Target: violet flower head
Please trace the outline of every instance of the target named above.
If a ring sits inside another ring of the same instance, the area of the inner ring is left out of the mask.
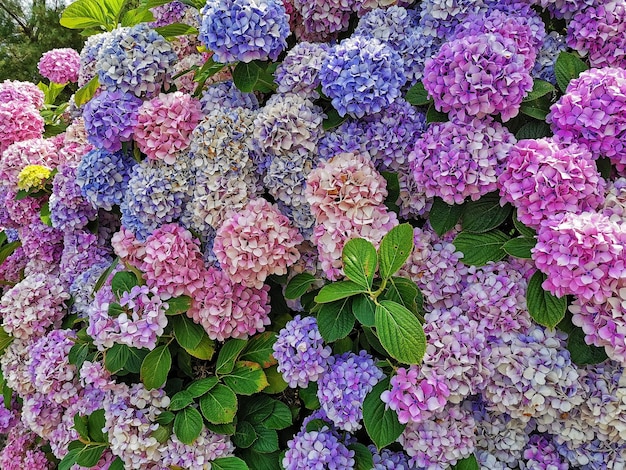
[[[523,98],[532,88],[533,82],[525,62],[525,56],[517,52],[515,43],[512,39],[505,37],[498,33],[486,33],[477,35],[470,35],[445,43],[434,57],[426,62],[423,80],[424,87],[433,98],[436,109],[460,118],[467,116],[475,116],[481,118],[491,114],[500,114],[503,122],[517,116]]]
[[[287,444],[287,449],[281,463],[285,470],[308,470],[315,468],[333,470],[353,470],[355,463],[355,451],[348,449],[345,439],[334,429],[324,426],[319,430],[307,432],[306,427],[295,435]]]
[[[241,92],[234,84],[231,79],[226,81],[213,84],[203,91],[200,101],[202,111],[205,115],[209,115],[214,110],[225,110],[237,107],[243,107],[252,110],[257,110],[259,106],[258,100],[254,94]]]
[[[206,5],[201,9],[202,19],[202,24],[200,28],[199,39],[208,49],[214,52],[216,62],[226,63],[240,61],[246,63],[255,60],[269,60],[276,61],[281,52],[287,47],[286,38],[290,33],[288,16],[282,2],[277,0],[207,0]]]
[[[293,388],[306,388],[310,382],[316,382],[327,369],[328,358],[332,353],[330,346],[324,346],[324,341],[318,329],[316,318],[308,316],[303,318],[297,314],[293,319],[286,324],[284,328],[280,330],[277,340],[273,346],[273,354],[278,362],[277,370],[282,374],[284,380]]]
[[[330,50],[323,62],[320,74],[321,83],[324,94],[330,98],[334,107],[341,116],[363,117],[365,115],[379,112],[392,103],[400,96],[402,87],[406,81],[402,58],[391,48],[378,40],[356,36],[345,40]]]
[[[517,209],[517,216],[522,223],[536,229],[545,220],[559,213],[568,212],[578,213],[597,209],[604,201],[605,182],[600,175],[593,160],[593,156],[584,145],[562,143],[552,138],[521,140],[512,147],[508,155],[506,166],[498,181],[502,203],[509,202]]]
[[[53,227],[65,231],[71,231],[85,227],[91,220],[95,220],[97,216],[97,209],[92,206],[89,201],[82,196],[81,190],[76,181],[76,168],[68,165],[64,164],[58,167],[58,173],[54,176],[53,183],[53,191],[49,200],[50,216]]]
[[[78,81],[80,64],[80,55],[76,50],[69,48],[62,48],[58,49],[53,49],[44,53],[38,63],[38,69],[40,74],[52,82],[60,84],[65,84],[69,82],[74,83]]]
[[[497,189],[496,183],[509,151],[515,140],[514,136],[502,125],[488,116],[482,119],[475,118],[457,119],[442,123],[433,123],[429,127],[415,143],[413,150],[409,155],[409,160],[413,174],[418,186],[423,186],[427,197],[440,197],[448,204],[461,204],[468,197],[472,200],[478,200],[481,196]]]
[[[449,38],[458,25],[471,15],[478,15],[487,11],[487,5],[485,1],[481,0],[425,0],[420,3],[420,25],[424,28],[427,33],[444,38]]]
[[[402,452],[394,452],[388,449],[381,449],[379,452],[373,444],[367,447],[373,455],[373,459],[374,465],[373,470],[415,470],[415,467],[409,464],[408,458],[406,454]]]
[[[348,28],[350,16],[356,8],[355,2],[328,0],[317,0],[313,1],[303,0],[292,0],[294,10],[291,16],[293,22],[300,20],[300,24],[295,26],[295,33],[301,40],[313,42],[326,42],[337,37],[338,33]]]
[[[278,85],[278,93],[293,93],[305,98],[314,99],[319,98],[316,89],[321,83],[319,75],[323,62],[329,51],[329,46],[323,43],[318,43],[300,42],[290,49],[285,58],[278,67],[275,73],[275,81]]]
[[[112,36],[112,33],[100,33],[87,37],[80,53],[80,65],[78,81],[78,85],[82,87],[85,85],[98,74],[97,61],[100,49],[108,38]]]
[[[113,152],[121,150],[123,142],[131,141],[133,134],[133,128],[137,125],[138,111],[143,101],[131,93],[126,93],[119,90],[113,91],[105,91],[88,102],[83,109],[83,117],[89,142],[95,146]]]
[[[582,72],[578,78],[571,80],[564,95],[552,106],[546,119],[555,135],[562,140],[584,144],[592,151],[594,158],[607,157],[622,170],[626,165],[626,158],[623,153],[626,148],[626,70],[614,66],[600,69],[592,69]]]
[[[560,454],[555,446],[548,437],[538,434],[531,436],[526,449],[524,450],[523,457],[525,461],[525,468],[529,470],[567,470],[570,468],[568,464]]]
[[[180,1],[175,0],[168,3],[150,9],[156,19],[148,24],[150,27],[155,28],[169,25],[169,24],[181,22],[189,6]]]
[[[597,304],[606,301],[623,284],[626,277],[626,227],[613,222],[606,216],[593,212],[559,214],[543,222],[539,228],[536,245],[532,250],[532,257],[538,269],[548,276],[541,286],[559,297],[572,294],[586,301],[594,300]]]

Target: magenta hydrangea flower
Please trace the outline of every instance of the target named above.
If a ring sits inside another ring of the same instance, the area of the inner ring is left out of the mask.
[[[601,303],[613,295],[617,288],[622,285],[626,277],[626,227],[611,221],[607,216],[592,212],[584,212],[579,214],[573,213],[559,214],[543,222],[539,228],[536,245],[532,250],[532,257],[538,269],[545,273],[547,277],[543,284],[543,288],[560,297],[571,294],[579,296],[583,300]]]
[[[591,69],[584,72],[570,82],[564,95],[552,106],[546,119],[555,135],[562,140],[584,144],[593,152],[594,158],[609,157],[614,164],[620,165],[622,169],[626,166],[624,151],[626,147],[626,69],[607,67],[600,69]]]
[[[426,62],[423,80],[424,86],[433,100],[437,110],[462,118],[466,116],[474,116],[481,118],[491,114],[500,114],[503,122],[517,116],[523,98],[532,88],[533,82],[525,62],[525,56],[517,52],[514,41],[497,33],[487,33],[467,36],[445,43],[434,57]]]
[[[11,101],[19,101],[19,102],[32,104],[36,109],[40,109],[43,107],[45,98],[43,91],[38,88],[34,83],[14,80],[5,80],[0,83],[0,103],[7,103]]]
[[[161,94],[151,100],[144,102],[138,110],[137,121],[133,129],[133,136],[141,151],[146,154],[148,158],[162,160],[170,164],[174,162],[178,153],[187,149],[191,139],[191,133],[202,118],[202,114],[199,101],[187,94],[180,92],[175,92],[170,94]]]
[[[517,217],[522,223],[533,228],[538,228],[541,222],[554,215],[565,212],[578,213],[597,209],[604,201],[605,182],[598,172],[592,155],[585,146],[563,143],[551,138],[522,140],[516,143],[509,152],[505,168],[498,180],[502,203],[509,202],[517,208]]]
[[[195,291],[203,287],[203,279],[206,273],[199,245],[196,240],[190,232],[177,224],[171,223],[162,226],[154,231],[145,241],[145,255],[143,259],[143,265],[144,277],[148,286],[155,289],[163,300],[182,295],[193,295]]]
[[[273,346],[273,355],[278,362],[277,370],[282,374],[284,380],[293,388],[306,388],[310,382],[316,382],[327,369],[328,359],[332,353],[330,346],[324,346],[324,341],[318,329],[316,318],[309,316],[303,317],[297,315],[281,329]]]
[[[568,464],[557,450],[551,439],[546,436],[536,434],[531,436],[527,447],[524,451],[523,456],[525,460],[525,467],[529,470],[541,469],[560,470],[567,470],[570,468]]]
[[[42,443],[37,435],[20,423],[9,431],[4,448],[0,452],[0,465],[3,470],[22,470],[27,468],[33,470],[51,470],[54,466],[48,459],[44,451],[41,447]]]
[[[44,130],[44,121],[39,112],[35,106],[19,101],[10,101],[8,102],[0,102],[0,153],[7,149],[13,143],[42,137]]]
[[[592,67],[597,68],[609,66],[626,67],[626,4],[620,0],[614,0],[606,1],[594,0],[576,12],[568,23],[567,44],[582,55],[587,56]]]
[[[78,82],[80,63],[80,55],[76,50],[69,48],[61,48],[48,51],[43,54],[38,64],[39,73],[44,77],[55,83],[64,84],[69,82],[74,83]]]
[[[226,221],[217,229],[213,249],[221,266],[232,281],[260,289],[268,276],[272,274],[282,275],[287,273],[287,267],[295,263],[301,257],[297,247],[304,239],[297,229],[291,226],[289,219],[285,216],[274,206],[262,198],[251,200],[241,211],[233,212],[226,216]]]
[[[497,189],[497,179],[503,169],[509,150],[515,142],[514,136],[502,125],[488,116],[482,119],[475,118],[453,119],[447,122],[431,124],[417,141],[409,156],[409,160],[417,185],[423,187],[427,197],[440,197],[448,204],[461,204],[468,197],[472,200],[478,200],[481,196]]]
[[[139,268],[145,255],[145,243],[137,239],[132,232],[123,226],[121,226],[119,231],[113,235],[110,242],[115,254],[124,262],[126,262],[135,267]]]
[[[348,115],[359,118],[365,115],[379,112],[392,103],[400,96],[402,87],[406,81],[403,60],[393,49],[374,38],[368,39],[358,36],[354,36],[343,41],[332,49],[328,53],[322,64],[319,76],[324,94],[330,98],[334,107],[341,116]]]
[[[214,267],[209,267],[204,275],[202,288],[194,292],[192,305],[186,314],[197,323],[203,326],[211,339],[222,341],[232,337],[243,339],[258,332],[262,332],[271,321],[268,315],[270,311],[269,298],[269,286],[265,285],[260,289],[249,288],[239,284],[233,284],[224,272]]]

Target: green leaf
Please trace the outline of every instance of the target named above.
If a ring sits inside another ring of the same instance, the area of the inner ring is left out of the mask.
[[[246,462],[249,466],[251,470],[282,470],[281,464],[283,457],[280,452],[268,453],[261,453],[257,452],[252,449],[243,449],[239,454]]]
[[[200,407],[202,414],[208,422],[216,424],[226,424],[232,422],[237,411],[237,397],[233,391],[225,385],[218,384],[200,398]]]
[[[521,113],[544,122],[549,112],[549,109],[545,109],[536,99],[535,101],[527,102],[521,104],[520,109]]]
[[[381,171],[380,174],[385,178],[387,185],[387,196],[385,200],[385,205],[389,210],[394,212],[399,213],[399,208],[397,204],[398,200],[400,197],[400,186],[398,174],[394,172],[385,171]]]
[[[156,348],[154,350],[147,354],[142,363],[140,371],[140,377],[142,382],[146,387],[148,389],[160,388],[165,384],[168,375],[171,368],[172,362],[171,354],[168,347],[164,345]]]
[[[251,361],[260,364],[263,369],[267,368],[277,363],[277,362],[273,355],[273,346],[277,339],[276,333],[271,331],[266,331],[256,335],[247,341],[244,349],[239,357],[243,361]]]
[[[206,333],[203,326],[199,325],[185,315],[178,315],[170,318],[173,327],[173,331],[177,341],[183,348],[192,350],[198,346],[203,337]]]
[[[376,330],[380,341],[382,345],[389,354],[398,361],[407,364],[419,364],[424,356],[426,345],[426,338],[422,326],[419,321],[413,313],[401,305],[395,302],[387,300],[381,300],[377,306],[375,314]]]
[[[569,351],[571,356],[571,360],[577,365],[582,367],[588,365],[598,364],[608,359],[605,349],[594,345],[590,345],[585,342],[585,336],[584,331],[580,328],[576,327],[573,331],[568,334],[567,348]]]
[[[557,83],[562,92],[565,93],[571,80],[577,78],[582,72],[588,69],[588,65],[577,56],[571,53],[565,52],[561,52],[557,59],[554,67]]]
[[[496,191],[491,193],[484,195],[477,201],[469,201],[464,204],[462,216],[462,225],[464,231],[472,233],[484,233],[500,226],[509,216],[513,209],[510,204],[500,205],[500,194]]]
[[[434,197],[433,204],[429,214],[429,221],[434,231],[440,236],[441,236],[450,230],[455,227],[461,216],[463,211],[463,205],[448,205],[440,197]]]
[[[424,106],[430,103],[431,99],[429,98],[428,93],[425,89],[423,83],[419,81],[409,89],[405,97],[406,101],[415,106]]]
[[[423,297],[419,289],[415,283],[409,279],[398,277],[392,277],[389,282],[383,298],[386,300],[391,300],[403,306],[415,314],[420,313],[423,306]]]
[[[264,393],[269,394],[275,394],[283,392],[287,387],[288,385],[283,378],[281,373],[277,371],[277,365],[265,369],[265,373],[269,384],[263,391]]]
[[[278,433],[274,430],[268,429],[262,425],[258,425],[254,427],[258,437],[251,448],[260,453],[271,453],[279,450]]]
[[[482,266],[486,264],[490,261],[498,261],[505,257],[506,253],[502,247],[509,239],[507,235],[497,229],[491,231],[479,234],[469,233],[464,231],[458,234],[453,243],[458,251],[462,252],[464,256],[462,262],[467,265]]]
[[[159,424],[164,426],[168,425],[173,422],[175,418],[175,414],[173,412],[165,410],[166,411],[163,411],[157,416],[156,421]]]
[[[88,420],[88,416],[82,416],[78,413],[76,413],[73,420],[74,422],[74,428],[82,439],[87,440],[89,439],[89,431],[87,426]]]
[[[7,244],[3,246],[0,250],[0,264],[4,263],[4,262],[16,249],[22,245],[20,241],[15,241]]]
[[[179,36],[189,35],[193,35],[198,34],[198,30],[194,27],[183,23],[174,23],[161,27],[154,28],[155,30],[165,38],[173,38]]]
[[[242,361],[238,361],[235,365],[234,369],[228,375],[224,375],[222,379],[226,385],[238,395],[251,395],[260,392],[269,384],[261,366],[257,362]]]
[[[98,409],[91,413],[88,418],[88,422],[89,436],[91,441],[101,443],[108,443],[108,439],[107,435],[103,430],[106,424],[105,419],[105,414],[104,409]]]
[[[338,281],[324,286],[320,291],[315,298],[315,302],[322,304],[331,302],[362,293],[368,290],[352,281]]]
[[[76,463],[76,457],[78,453],[81,449],[78,448],[74,448],[69,450],[69,451],[61,461],[58,465],[57,470],[70,470],[72,466]],[[78,440],[73,442],[79,442]]]
[[[233,369],[240,354],[243,351],[247,344],[247,340],[239,339],[231,339],[222,346],[217,359],[216,370],[216,374],[221,375],[230,373]]]
[[[503,246],[504,251],[508,254],[514,257],[518,258],[527,259],[531,259],[531,250],[536,244],[536,239],[527,237],[516,237],[506,242]]]
[[[526,298],[528,309],[533,320],[539,324],[553,329],[564,317],[567,307],[567,296],[557,297],[543,289],[542,284],[546,278],[545,274],[540,271],[536,271],[530,279],[528,283]]]
[[[97,0],[77,0],[66,7],[60,19],[60,24],[65,27],[71,29],[81,29],[93,27],[102,27],[110,31],[112,29],[108,17],[107,12],[102,4]]]
[[[194,408],[188,407],[177,413],[174,422],[174,431],[177,437],[182,443],[191,445],[199,436],[203,428],[203,420],[199,411]]]
[[[208,337],[208,335],[204,335],[201,340],[199,344],[196,348],[192,349],[185,349],[185,351],[194,357],[203,360],[210,360],[215,352],[215,342]]]
[[[173,423],[170,425],[160,425],[151,433],[151,437],[155,438],[158,442],[162,444],[166,443],[172,434]],[[174,419],[175,417],[173,414],[172,418]]]
[[[125,271],[121,271],[116,273],[113,277],[111,282],[111,286],[114,293],[119,299],[124,292],[130,292],[132,288],[138,285],[137,277],[133,273]]]
[[[402,267],[410,255],[414,245],[413,238],[413,229],[410,224],[405,223],[392,228],[382,239],[379,249],[379,265],[380,276],[385,279],[390,277]]]
[[[102,286],[106,281],[118,264],[121,258],[117,257],[112,261],[110,266],[100,275],[96,283],[92,292],[93,293],[97,292]]]
[[[375,310],[376,306],[373,300],[366,294],[361,294],[354,297],[352,303],[352,312],[355,318],[364,326],[375,326]]]
[[[534,238],[537,234],[535,230],[523,224],[517,217],[517,212],[515,211],[512,218],[513,224],[517,231],[523,236],[529,238]]]
[[[352,331],[355,323],[355,318],[352,312],[351,299],[349,298],[329,303],[323,305],[317,314],[317,320],[319,332],[326,342],[332,342],[345,337]]]
[[[142,7],[128,10],[122,18],[121,26],[126,27],[131,27],[141,23],[154,21],[155,19],[154,15],[149,9]]]
[[[253,400],[245,400],[242,404],[238,418],[242,420],[246,420],[253,424],[258,424],[262,423],[270,416],[274,409],[274,403],[276,400],[264,395],[259,395]]]
[[[240,421],[237,425],[237,430],[235,434],[232,439],[234,443],[237,448],[248,448],[256,441],[258,437],[254,428],[248,421]]]
[[[385,403],[381,401],[380,396],[384,390],[388,390],[390,382],[388,377],[377,384],[365,398],[363,405],[363,418],[365,427],[368,434],[379,450],[384,447],[396,441],[403,431],[406,425],[401,424],[398,420],[397,413],[393,410],[386,407]]]
[[[320,404],[319,400],[317,396],[317,383],[313,382],[310,382],[307,388],[302,388],[298,389],[298,395],[300,399],[306,408],[310,410],[314,410],[320,408]]]
[[[125,308],[123,308],[120,304],[115,302],[111,302],[109,305],[108,312],[107,312],[110,317],[116,317],[122,314],[127,312]]]
[[[226,64],[219,63],[215,62],[211,56],[198,71],[196,71],[194,75],[194,81],[198,83],[194,96],[199,96],[202,92],[204,88],[205,83],[209,78],[222,70],[226,65]]]
[[[311,273],[304,272],[296,275],[289,281],[285,289],[285,298],[292,300],[300,298],[304,294],[308,291],[309,287],[317,280]]]
[[[427,123],[441,122],[445,122],[449,121],[449,117],[447,113],[444,113],[437,110],[433,103],[428,108],[426,113],[426,117]]]
[[[609,180],[611,176],[612,170],[612,165],[611,160],[607,157],[601,157],[595,160],[597,169],[600,174],[604,179]]]
[[[348,446],[348,450],[353,450],[355,453],[354,458],[355,462],[354,470],[371,470],[374,468],[373,455],[365,445],[358,443],[353,443]]]
[[[543,96],[556,91],[555,87],[550,83],[546,81],[534,78],[533,87],[531,91],[524,97],[523,102],[533,101]]]
[[[87,357],[89,352],[89,344],[85,343],[75,343],[71,348],[68,357],[69,362],[77,367],[77,369],[80,369]]]
[[[168,299],[166,303],[167,303],[168,307],[166,311],[166,315],[177,315],[188,311],[191,306],[192,300],[189,296],[180,296],[174,298]]]
[[[116,373],[124,368],[130,356],[130,352],[128,346],[124,344],[115,343],[111,348],[106,351],[105,360],[105,367],[108,371],[112,373]]]
[[[205,420],[205,426],[211,431],[218,434],[228,435],[231,436],[235,434],[236,430],[235,425],[233,422],[225,424],[219,424],[207,423]]]
[[[127,361],[124,367],[124,370],[130,373],[140,373],[141,365],[144,359],[149,352],[149,349],[140,349],[132,347],[128,347],[129,356]]]
[[[74,100],[77,107],[81,107],[93,98],[100,85],[97,74],[92,79],[76,91],[74,95]]]
[[[286,428],[292,425],[293,420],[291,411],[287,405],[282,402],[276,400],[272,400],[274,405],[272,412],[267,419],[263,421],[264,426],[270,429],[278,430]]]
[[[242,92],[253,92],[259,76],[260,68],[253,62],[249,63],[239,62],[233,71],[232,75],[235,86]]]
[[[525,124],[519,129],[515,135],[517,140],[532,139],[537,139],[545,137],[551,136],[552,134],[550,127],[545,122],[541,121],[532,121]]]
[[[452,468],[454,470],[480,470],[480,466],[475,456],[473,454],[468,457],[457,462]]]
[[[371,289],[378,261],[377,256],[376,249],[371,242],[361,238],[355,238],[347,241],[344,246],[342,254],[344,274],[355,283],[368,290]]]
[[[172,396],[169,407],[170,411],[178,411],[192,404],[194,400],[194,396],[186,390],[181,390]]]
[[[52,227],[51,215],[48,201],[47,201],[41,206],[40,213],[40,220],[46,225]]]
[[[308,422],[305,428],[306,432],[309,432],[320,431],[325,428],[329,429],[329,423],[326,421],[320,418],[316,419],[314,419]]]
[[[338,111],[333,108],[326,112],[326,118],[323,122],[323,130],[328,131],[341,125],[349,117],[346,115],[343,116],[339,115]]]
[[[120,457],[117,457],[110,465],[108,470],[125,470],[123,461],[122,461]]]
[[[211,466],[212,470],[249,470],[249,468],[244,461],[237,457],[226,457],[217,459],[211,462]]]
[[[86,467],[92,467],[96,465],[100,459],[105,449],[109,448],[108,444],[94,444],[96,445],[88,444],[84,448],[80,449],[76,455],[76,463],[81,466]]]
[[[193,398],[197,398],[203,395],[209,391],[217,385],[218,381],[217,377],[209,377],[200,379],[193,382],[187,387],[187,391]]]

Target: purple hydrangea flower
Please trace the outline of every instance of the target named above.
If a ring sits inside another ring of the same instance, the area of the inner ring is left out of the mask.
[[[425,0],[420,3],[420,25],[424,28],[427,33],[444,38],[450,37],[458,25],[471,15],[478,15],[487,11],[487,5],[485,1],[481,0]]]
[[[524,451],[523,456],[525,460],[524,467],[527,470],[569,470],[569,465],[558,452],[555,446],[550,438],[540,434],[536,434],[531,436],[527,447]]]
[[[373,455],[373,459],[374,465],[373,470],[416,470],[415,467],[409,464],[408,457],[402,452],[394,452],[388,449],[382,449],[378,451],[375,446],[371,445],[367,447]]]
[[[554,66],[559,55],[559,54],[567,49],[564,36],[555,31],[553,31],[546,35],[538,54],[532,71],[533,77],[544,80],[556,85],[556,78],[554,70]]]
[[[80,65],[78,81],[78,85],[82,87],[98,74],[97,65],[98,56],[100,49],[104,43],[111,35],[111,33],[100,33],[88,37],[80,53]]]
[[[281,1],[275,0],[207,0],[206,4],[201,11],[203,17],[199,35],[199,39],[210,50],[214,52],[215,60],[222,63],[237,62],[250,62],[254,60],[269,60],[276,61],[279,55],[287,47],[286,38],[290,34],[289,25],[289,18]]]
[[[122,142],[127,142],[131,140],[134,127],[137,123],[138,111],[143,101],[130,93],[125,93],[121,91],[105,91],[87,103],[84,108],[83,115],[88,140],[95,146],[113,152],[119,151],[122,147]]]
[[[320,76],[323,93],[332,100],[332,104],[341,116],[349,115],[355,117],[361,117],[365,115],[379,112],[392,103],[400,96],[402,87],[406,81],[401,57],[393,49],[376,39],[368,39],[356,36],[345,40],[330,50],[322,65]]]
[[[186,10],[190,7],[180,1],[175,0],[167,3],[150,9],[156,19],[148,24],[150,27],[155,28],[165,26],[174,23],[182,22],[180,21],[184,18]]]
[[[214,110],[223,110],[236,107],[243,107],[252,110],[257,110],[259,106],[258,100],[254,94],[241,92],[230,79],[219,83],[213,84],[206,89],[203,93],[200,102],[202,108],[202,112],[206,115],[210,114]]]
[[[58,171],[53,180],[53,191],[49,199],[50,214],[53,227],[65,231],[71,231],[85,227],[90,220],[94,220],[97,216],[97,210],[81,195],[81,190],[76,181],[76,168],[65,164],[58,167]]]
[[[278,85],[278,93],[294,93],[306,98],[315,99],[319,97],[316,88],[321,84],[319,74],[323,61],[327,55],[329,50],[329,46],[324,44],[304,42],[300,42],[290,49],[282,63],[278,67],[275,73],[275,81]]]

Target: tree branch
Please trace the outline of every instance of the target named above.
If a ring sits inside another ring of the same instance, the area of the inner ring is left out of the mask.
[[[21,28],[26,36],[31,40],[33,39],[33,31],[31,27],[25,22],[23,18],[21,18],[9,9],[4,3],[5,2],[0,2],[0,8],[6,12]]]

